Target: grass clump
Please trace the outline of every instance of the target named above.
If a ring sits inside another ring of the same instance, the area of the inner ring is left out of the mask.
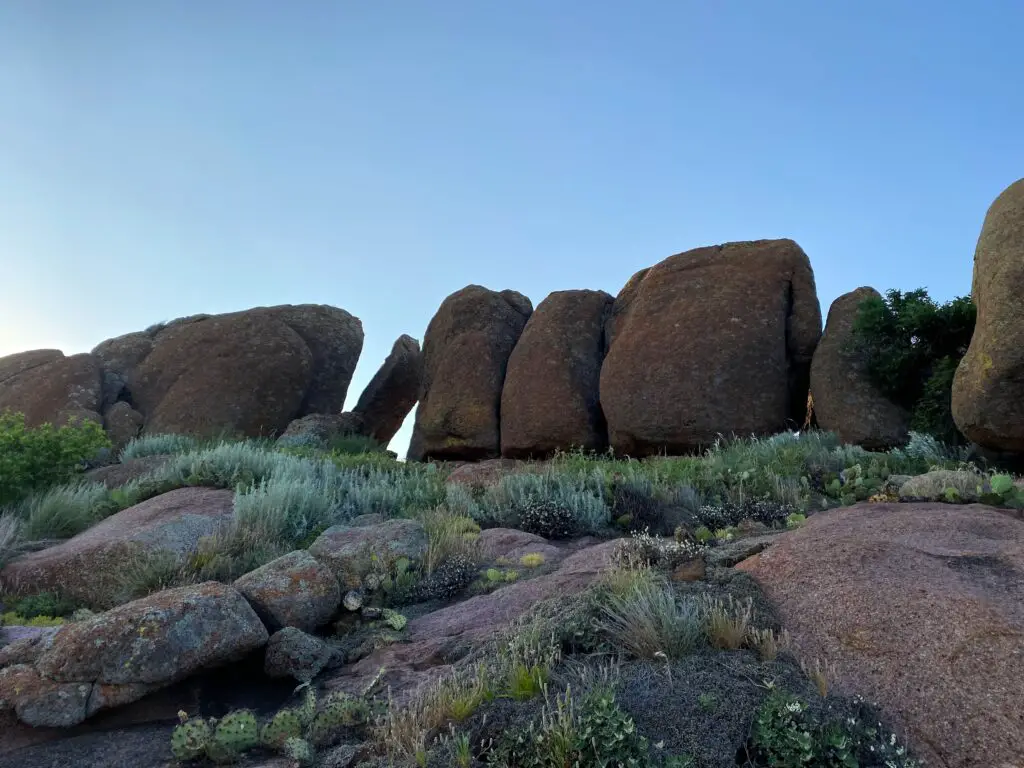
[[[107,489],[100,483],[79,483],[71,485],[54,487],[28,498],[15,508],[15,512],[23,521],[21,532],[24,539],[33,541],[70,538],[86,530],[102,519],[106,501],[109,497]]]
[[[652,571],[635,571],[621,588],[610,590],[598,604],[597,626],[614,646],[639,659],[677,658],[693,652],[701,643],[703,627],[698,606],[694,600],[680,600],[667,582]]]
[[[152,435],[144,435],[131,439],[122,449],[118,457],[122,462],[156,455],[172,455],[185,453],[196,449],[199,445],[199,441],[192,436],[177,434],[156,434]]]
[[[27,427],[24,415],[7,410],[0,414],[0,508],[20,502],[32,493],[39,492],[70,479],[103,449],[110,447],[110,442],[100,425],[92,421],[72,421],[58,428],[48,423],[34,428]]]

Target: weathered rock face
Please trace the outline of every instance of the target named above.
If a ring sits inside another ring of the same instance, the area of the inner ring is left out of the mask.
[[[340,525],[330,527],[313,542],[308,551],[316,559],[328,567],[345,589],[361,588],[364,579],[373,569],[373,557],[384,568],[400,558],[407,558],[412,565],[418,562],[426,555],[428,541],[426,531],[420,522],[412,520],[396,519],[375,525],[355,527]]]
[[[306,550],[299,550],[284,555],[241,577],[233,585],[247,599],[267,626],[274,631],[284,627],[293,627],[310,632],[327,623],[341,605],[341,593],[339,585],[331,570],[317,561]]]
[[[112,515],[91,528],[61,544],[16,558],[0,571],[0,585],[28,592],[43,592],[59,589],[71,597],[93,606],[104,608],[117,604],[126,565],[141,556],[163,553],[182,560],[197,547],[200,537],[213,534],[232,519],[234,496],[233,491],[198,488],[182,488],[161,495]]]
[[[278,439],[278,444],[297,446],[323,444],[337,437],[348,434],[363,435],[363,419],[350,411],[338,414],[311,414],[292,421]]]
[[[609,349],[601,370],[600,401],[607,421],[610,444],[617,452],[638,457],[664,451],[675,454],[709,445],[719,433],[770,434],[801,423],[805,414],[811,358],[821,332],[821,318],[812,269],[805,253],[792,240],[761,240],[701,248],[677,254],[634,276],[616,299],[607,329]]]
[[[127,402],[143,415],[147,433],[170,432],[209,435],[233,434],[251,436],[279,434],[293,419],[312,413],[334,413],[341,410],[362,347],[363,333],[360,320],[341,309],[320,305],[281,305],[213,316],[199,315],[105,341],[92,352],[102,364],[104,386],[103,401],[109,407],[119,400]]]
[[[1024,178],[1010,186],[996,199],[988,210],[976,248],[972,288],[972,298],[977,308],[977,320],[970,345],[955,375],[952,393],[952,412],[956,425],[967,438],[985,448],[1003,451],[1024,452],[1024,308],[1021,303],[1021,295],[1024,290]]]
[[[509,357],[532,311],[530,300],[514,291],[497,292],[472,284],[446,298],[428,326],[423,345],[424,375],[408,457],[412,460],[430,459],[473,460],[497,457],[500,452],[500,412],[501,394]]]
[[[294,627],[286,627],[271,635],[265,653],[264,671],[270,678],[284,678],[291,677],[300,682],[308,682],[317,676],[332,658],[331,649],[321,640]]]
[[[14,709],[22,722],[35,726],[70,727],[101,710],[126,704],[202,670],[238,660],[267,643],[268,632],[243,597],[230,586],[212,582],[196,585],[167,590],[82,621],[62,626],[33,664],[13,665],[0,670],[0,710]]]
[[[824,658],[836,666],[835,684],[877,702],[900,722],[928,764],[962,768],[1018,765],[1024,750],[1024,722],[1019,705],[1024,664],[1024,525],[1001,510],[979,505],[913,504],[863,504],[812,516],[803,527],[778,537],[772,547],[737,566],[759,580],[805,658]]]
[[[574,290],[554,292],[540,303],[528,322],[510,357],[501,396],[501,453],[508,458],[544,458],[559,450],[568,450],[577,447],[600,451],[607,447],[606,425],[599,401],[600,370],[604,355],[604,326],[615,299],[604,291]]]
[[[859,445],[869,450],[882,450],[905,444],[908,437],[908,414],[881,394],[870,381],[862,363],[844,351],[852,339],[854,325],[861,303],[870,298],[881,297],[877,291],[869,287],[861,287],[836,299],[830,307],[823,335],[814,353],[811,367],[810,390],[814,400],[814,412],[820,429],[835,432],[844,443]]]
[[[101,422],[102,373],[99,360],[88,353],[66,357],[58,350],[36,350],[0,358],[0,413],[8,409],[25,415],[27,426],[34,427],[46,422],[60,426],[71,418]]]
[[[363,419],[363,433],[385,446],[390,442],[417,401],[423,378],[423,356],[418,342],[406,334],[396,340],[389,355],[361,394],[353,412]]]
[[[106,409],[103,415],[103,425],[112,445],[112,449],[116,455],[126,444],[139,435],[144,423],[144,417],[126,402],[118,401]]]

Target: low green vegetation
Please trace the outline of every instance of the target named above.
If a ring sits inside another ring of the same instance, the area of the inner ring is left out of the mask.
[[[853,338],[848,351],[864,362],[869,376],[882,393],[910,413],[910,427],[950,445],[965,445],[967,441],[953,422],[951,410],[951,391],[954,374],[971,341],[976,319],[976,309],[969,296],[958,297],[944,304],[933,301],[924,288],[904,293],[897,290],[889,290],[884,297],[874,297],[863,302],[853,327]]]
[[[0,507],[20,502],[31,494],[41,492],[57,484],[68,481],[87,462],[95,458],[103,448],[109,448],[110,443],[101,426],[93,421],[72,421],[58,428],[48,423],[34,428],[27,427],[24,414],[5,411],[0,414]]]

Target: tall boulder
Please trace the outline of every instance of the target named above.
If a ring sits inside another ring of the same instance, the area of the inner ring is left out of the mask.
[[[802,249],[790,239],[725,243],[677,254],[634,276],[616,299],[608,327],[609,349],[601,370],[600,401],[607,420],[610,444],[618,453],[641,456],[662,452],[685,453],[711,444],[719,433],[770,434],[801,423],[805,414],[811,359],[821,333],[821,316],[811,264]]]
[[[0,357],[0,412],[8,410],[24,414],[28,426],[33,427],[47,422],[57,425],[65,423],[71,418],[101,422],[102,372],[100,361],[90,354],[65,355],[57,350],[37,350]]]
[[[570,290],[554,292],[541,302],[526,324],[522,335],[510,356],[501,399],[501,447],[503,456],[509,458],[543,458],[557,451],[580,447],[586,450],[601,450],[607,447],[606,425],[599,401],[600,370],[604,355],[604,327],[615,299],[604,291]]]
[[[143,416],[145,433],[165,432],[213,435],[230,434],[252,436],[279,434],[293,419],[313,413],[334,413],[341,410],[362,347],[363,333],[360,320],[340,308],[318,305],[287,305],[257,308],[214,316],[198,315],[104,342],[93,351],[102,364],[106,401],[128,401]]]
[[[386,446],[398,431],[416,403],[423,378],[423,356],[418,341],[407,335],[402,335],[395,342],[389,355],[361,394],[353,411],[362,419],[362,433]]]
[[[846,348],[852,339],[853,326],[861,305],[866,299],[882,297],[872,287],[861,287],[837,298],[829,309],[824,332],[812,358],[810,386],[818,427],[835,432],[843,442],[858,445],[870,450],[882,450],[904,444],[908,437],[908,413],[885,397],[870,381],[863,363],[847,352]]]
[[[469,285],[446,298],[428,325],[423,344],[423,379],[408,456],[410,460],[439,459],[474,460],[498,457],[500,451],[500,401],[509,357],[532,311],[531,301],[521,294],[508,290],[497,292],[478,285]]]
[[[957,426],[968,439],[987,449],[1015,452],[1024,452],[1024,305],[1020,302],[1024,288],[1024,178],[1010,186],[999,195],[988,210],[976,248],[973,273],[972,298],[977,308],[977,320],[970,345],[955,374],[952,392],[952,415]]]

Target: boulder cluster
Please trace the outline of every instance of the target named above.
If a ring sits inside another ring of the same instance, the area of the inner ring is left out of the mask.
[[[466,460],[541,458],[576,448],[635,456],[698,451],[723,434],[765,435],[805,424],[810,393],[816,424],[847,442],[878,450],[901,444],[908,438],[908,414],[881,394],[846,350],[860,302],[879,293],[863,286],[833,301],[824,329],[810,260],[795,241],[783,239],[728,243],[679,253],[635,274],[615,297],[599,290],[554,291],[535,308],[523,294],[470,285],[446,297],[428,325],[421,350],[416,339],[402,335],[350,413],[341,410],[364,341],[360,320],[341,309],[317,305],[265,307],[214,316],[199,315],[105,341],[90,353],[67,356],[56,350],[37,350],[0,358],[0,408],[23,412],[30,425],[85,417],[102,423],[116,446],[141,433],[177,432],[204,435],[284,436],[299,441],[353,432],[387,444],[417,403],[409,460]],[[1017,295],[1024,282],[1024,178],[1003,191],[987,212],[975,257],[972,297],[978,309],[976,331],[954,381],[952,408],[958,428],[982,449],[1024,452],[1024,323]]]

